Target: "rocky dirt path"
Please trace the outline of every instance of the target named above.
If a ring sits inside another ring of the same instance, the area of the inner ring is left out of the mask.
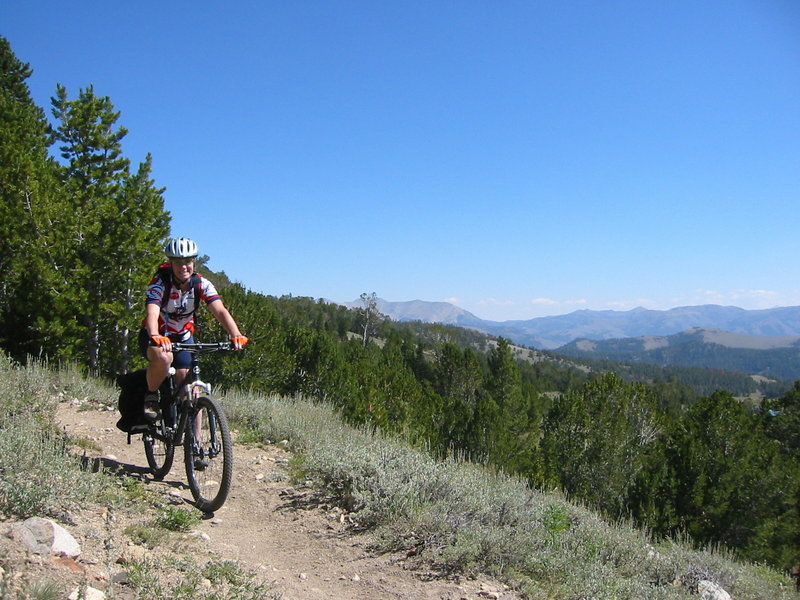
[[[223,507],[212,516],[204,519],[197,529],[208,536],[207,549],[219,558],[239,561],[241,565],[256,572],[287,600],[387,600],[402,599],[443,600],[513,599],[517,596],[497,582],[470,579],[446,580],[405,568],[402,556],[371,553],[368,536],[353,534],[348,528],[347,515],[340,509],[322,502],[312,491],[293,488],[287,474],[288,454],[276,445],[258,446],[234,444],[234,480],[231,494]],[[64,402],[59,406],[58,419],[61,427],[73,437],[90,439],[98,449],[85,451],[88,457],[98,457],[132,477],[143,477],[150,487],[168,496],[170,501],[190,507],[191,494],[186,483],[181,450],[177,449],[174,469],[159,483],[145,474],[146,461],[140,439],[137,435],[128,446],[126,435],[115,428],[117,412],[93,410],[79,410],[79,406]]]

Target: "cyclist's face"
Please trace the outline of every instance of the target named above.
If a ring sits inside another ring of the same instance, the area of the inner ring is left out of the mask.
[[[171,263],[174,274],[179,281],[184,281],[192,275],[194,266],[193,259],[172,259]]]

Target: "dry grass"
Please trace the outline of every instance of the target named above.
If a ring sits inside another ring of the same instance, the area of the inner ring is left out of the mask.
[[[84,383],[79,373],[72,369],[52,371],[42,364],[34,362],[25,367],[17,366],[4,356],[0,356],[0,513],[22,517],[59,514],[70,507],[111,493],[114,487],[108,478],[84,471],[79,462],[67,453],[67,439],[55,428],[54,415],[58,399],[80,390],[81,394],[98,383]],[[109,395],[107,385],[102,393],[104,398]]]
[[[702,579],[718,583],[738,600],[778,600],[796,597],[785,576],[765,567],[740,563],[721,550],[696,551],[679,541],[654,543],[646,534],[623,523],[609,523],[583,507],[572,504],[556,493],[531,490],[524,482],[457,459],[438,461],[398,440],[343,425],[329,406],[302,400],[230,392],[223,403],[233,423],[253,440],[286,440],[295,454],[293,472],[336,498],[360,527],[373,529],[382,549],[406,551],[411,561],[443,573],[490,573],[536,600],[598,599],[697,599],[697,586]],[[114,402],[114,389],[83,378],[74,368],[53,370],[37,362],[22,368],[0,356],[0,513],[10,516],[55,513],[73,504],[104,497],[120,487],[102,474],[87,473],[66,451],[66,442],[52,424],[58,398],[90,399],[104,406]],[[130,568],[131,587],[139,598],[236,597],[245,599],[270,596],[234,564],[197,564],[180,558],[166,564],[137,563]],[[211,587],[199,588],[196,581],[211,581]],[[163,573],[170,573],[171,585],[165,587]]]
[[[375,529],[383,549],[406,550],[411,559],[443,573],[490,573],[534,599],[664,599],[697,598],[697,585],[705,579],[717,583],[739,600],[776,600],[795,597],[788,578],[772,569],[738,562],[721,549],[698,551],[679,541],[654,542],[645,533],[625,523],[609,523],[590,510],[566,501],[560,494],[530,489],[524,482],[457,459],[438,461],[398,440],[343,425],[329,407],[300,399],[265,398],[254,394],[228,394],[225,406],[233,420],[261,433],[262,439],[288,440],[296,455],[295,465],[298,475],[333,494],[361,527]]]

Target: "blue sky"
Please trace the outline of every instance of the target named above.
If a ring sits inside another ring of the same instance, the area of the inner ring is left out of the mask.
[[[134,165],[152,152],[156,184],[163,186],[175,233],[195,238],[213,266],[255,291],[348,301],[373,290],[385,300],[447,300],[488,320],[523,319],[587,309],[665,308],[710,303],[756,308],[800,304],[800,215],[800,3],[793,0],[579,1],[277,1],[92,3],[7,0],[0,7],[0,31],[19,58],[35,69],[29,84],[36,103],[48,110],[57,82],[65,85],[71,97],[89,85],[113,102],[129,132],[122,146]]]

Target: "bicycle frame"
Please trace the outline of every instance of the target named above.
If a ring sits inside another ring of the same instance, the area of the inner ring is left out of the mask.
[[[159,480],[169,473],[172,467],[176,448],[182,446],[187,479],[197,508],[209,514],[222,506],[231,488],[233,475],[233,442],[227,418],[218,400],[211,395],[211,386],[200,379],[199,354],[234,349],[230,341],[207,344],[174,343],[172,347],[173,352],[187,351],[192,354],[189,372],[180,382],[176,382],[176,370],[172,367],[160,390],[162,415],[159,419],[149,424],[143,434],[142,439],[150,471],[154,478]]]
[[[163,424],[163,432],[154,430],[149,434],[163,442],[178,446],[182,445],[191,408],[201,392],[211,395],[211,384],[204,382],[200,379],[200,368],[199,355],[218,351],[231,350],[234,346],[229,342],[219,342],[217,343],[172,343],[173,352],[186,351],[191,352],[191,364],[188,372],[180,384],[176,384],[175,379],[176,369],[171,367],[166,381],[170,403],[169,409],[173,428]]]

